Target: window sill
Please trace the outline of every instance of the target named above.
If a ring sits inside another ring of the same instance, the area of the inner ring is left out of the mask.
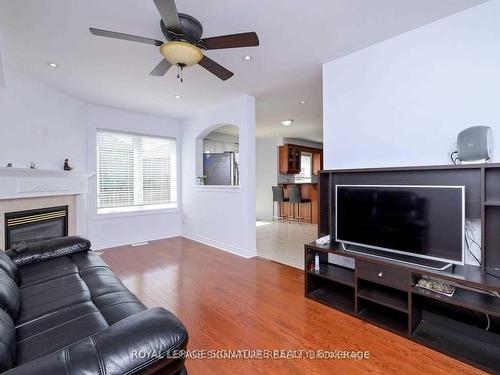
[[[91,220],[105,220],[117,218],[122,218],[139,216],[150,215],[166,214],[180,212],[180,210],[178,206],[174,207],[150,208],[145,208],[139,207],[131,209],[124,211],[113,211],[99,213],[97,211]]]
[[[227,192],[236,193],[240,192],[241,188],[240,184],[236,186],[232,185],[195,185],[194,189],[195,191],[216,192]]]

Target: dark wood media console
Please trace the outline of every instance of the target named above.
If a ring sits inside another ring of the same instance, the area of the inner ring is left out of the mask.
[[[388,168],[322,171],[319,178],[319,236],[330,235],[334,240],[335,185],[343,184],[448,185],[465,185],[466,219],[481,219],[481,266],[468,265],[455,267],[448,271],[437,271],[422,267],[345,251],[338,243],[322,246],[313,243],[305,245],[305,293],[306,297],[369,322],[489,372],[500,373],[500,299],[493,294],[500,292],[500,164],[483,164],[476,165]],[[452,283],[458,287],[451,298],[414,286],[421,277],[431,277]],[[355,265],[354,269],[328,263],[328,254],[340,255],[354,259]],[[316,254],[320,255],[320,271],[309,270]]]

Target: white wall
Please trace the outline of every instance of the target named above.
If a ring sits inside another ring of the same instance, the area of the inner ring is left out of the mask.
[[[4,64],[5,87],[0,87],[0,167],[5,167],[7,163],[12,162],[14,167],[28,168],[31,162],[35,162],[38,167],[44,169],[57,169],[62,170],[65,157],[69,159],[75,171],[87,171],[87,141],[86,104],[57,91],[42,83],[34,80]]]
[[[0,38],[0,88],[3,88],[5,85],[4,69],[4,65],[2,56],[2,52],[3,48],[2,47],[2,42]]]
[[[354,167],[449,164],[448,153],[456,141],[456,135],[461,129],[475,125],[492,126],[497,150],[494,159],[500,160],[500,52],[500,1],[492,1],[463,12],[456,14],[323,65],[324,121],[324,169]]]
[[[182,194],[183,220],[182,231],[185,236],[242,256],[249,257],[256,255],[255,208],[255,101],[253,97],[247,96],[242,96],[207,109],[197,116],[184,120],[182,126]],[[196,169],[202,164],[196,162],[197,148],[201,147],[200,135],[206,135],[207,128],[211,130],[221,124],[238,126],[240,141],[240,187],[206,187],[197,185],[196,179],[197,175]]]
[[[256,175],[256,216],[258,220],[272,220],[272,202],[273,196],[271,187],[277,185],[278,163],[278,146],[282,144],[281,139],[275,138],[258,138],[256,141],[256,169],[258,172]]]
[[[91,180],[89,185],[92,193],[90,199],[90,217],[89,230],[94,249],[106,248],[116,246],[138,242],[178,236],[181,234],[181,172],[178,166],[178,192],[178,208],[162,210],[117,214],[96,215],[96,180],[95,175]],[[95,150],[96,132],[98,128],[177,138],[177,162],[180,167],[181,145],[181,137],[180,121],[164,117],[160,117],[94,105],[88,105],[88,124],[89,134],[88,143],[89,169],[92,173],[96,173],[96,154]]]

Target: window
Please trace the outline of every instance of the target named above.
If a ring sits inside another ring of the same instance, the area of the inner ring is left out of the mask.
[[[295,181],[300,182],[311,182],[312,178],[312,154],[310,153],[302,152],[301,155],[301,173],[296,175]]]
[[[98,129],[96,134],[97,142],[97,209],[99,214],[105,213],[135,211],[143,209],[149,209],[172,208],[177,207],[177,176],[176,153],[176,139],[156,137],[137,134],[116,132]]]

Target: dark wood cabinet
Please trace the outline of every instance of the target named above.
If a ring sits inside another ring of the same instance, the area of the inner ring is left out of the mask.
[[[319,172],[319,219],[318,236],[330,235],[334,240],[335,228],[335,186],[343,184],[364,185],[450,185],[465,186],[465,218],[480,220],[481,267],[472,265],[456,266],[452,270],[442,271],[346,252],[339,243],[332,241],[331,245],[319,246],[313,243],[305,245],[305,293],[306,297],[386,329],[487,371],[495,373],[500,373],[500,264],[500,164],[478,164],[474,165],[455,165],[333,170]],[[455,284],[457,289],[451,298],[415,286],[419,279],[431,277]],[[355,260],[355,269],[348,268],[329,263],[328,254],[341,255]],[[320,271],[310,270],[316,254],[320,257]]]
[[[301,151],[298,146],[290,145],[279,146],[279,170],[280,174],[296,174],[300,173],[301,169]]]
[[[288,144],[278,147],[279,161],[279,174],[299,174],[301,171],[301,156],[303,152],[310,153],[312,156],[312,174],[317,176],[322,168],[322,150],[303,146]]]
[[[313,175],[318,176],[320,171],[323,167],[323,153],[321,152],[319,153],[313,153],[312,155],[313,159],[312,172]]]
[[[350,253],[332,246],[320,246],[313,243],[305,245],[305,297],[353,316],[492,373],[500,373],[499,353],[500,349],[500,298],[482,291],[487,288],[491,293],[500,291],[500,279],[490,275],[482,274],[478,266],[457,266],[454,272],[436,271],[416,266],[405,265],[387,260],[376,259]],[[415,286],[419,279],[431,277],[453,282],[457,287],[453,296],[449,297]],[[341,255],[355,259],[355,269],[329,263],[328,254]],[[311,268],[317,253],[320,259],[320,269],[317,271]]]

